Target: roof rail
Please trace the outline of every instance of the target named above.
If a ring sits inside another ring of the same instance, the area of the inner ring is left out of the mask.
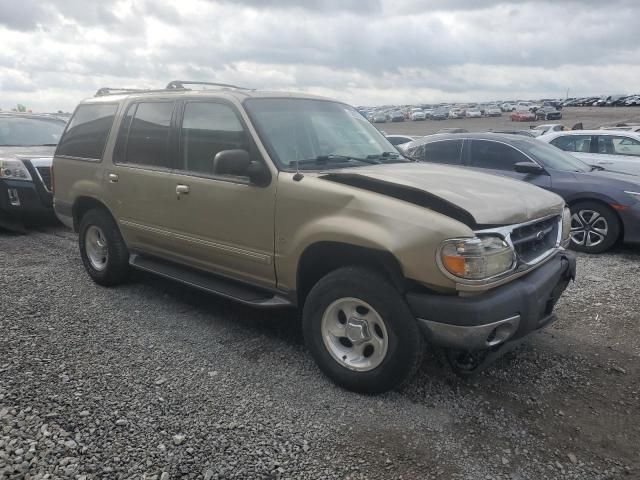
[[[95,95],[96,97],[115,94],[122,93],[133,93],[149,91],[146,89],[122,88],[103,87],[98,90]]]
[[[175,80],[168,83],[166,87],[167,90],[178,89],[186,89],[185,85],[204,85],[215,86],[225,88],[237,89],[242,90],[251,90],[250,88],[237,86],[236,85],[221,83],[211,82],[191,81]]]

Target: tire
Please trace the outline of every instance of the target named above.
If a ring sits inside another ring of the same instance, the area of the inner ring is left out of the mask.
[[[571,248],[577,251],[589,253],[601,253],[609,249],[618,241],[621,230],[620,220],[614,211],[600,202],[587,200],[578,202],[570,207],[572,216],[571,229]]]
[[[401,386],[413,377],[421,362],[424,346],[424,339],[416,321],[400,293],[387,279],[377,272],[359,267],[344,267],[327,274],[313,287],[304,304],[302,321],[305,344],[321,370],[337,384],[348,390],[364,393],[382,393]],[[328,332],[329,328],[337,330],[337,335]],[[370,340],[365,339],[367,330]],[[362,327],[363,322],[367,324],[366,328]]]
[[[82,217],[79,230],[79,245],[82,261],[89,276],[98,284],[105,286],[113,286],[123,283],[127,280],[130,271],[129,262],[129,252],[116,223],[107,211],[100,209],[92,209]]]

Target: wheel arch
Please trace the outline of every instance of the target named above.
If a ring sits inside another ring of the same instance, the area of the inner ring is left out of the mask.
[[[102,202],[94,197],[86,196],[80,196],[74,201],[72,209],[73,224],[74,230],[77,234],[83,216],[89,211],[93,209],[101,209],[105,211],[113,218],[115,223],[115,218],[109,208]]]
[[[333,241],[320,241],[306,247],[299,259],[296,275],[296,299],[299,306],[303,305],[309,292],[320,279],[332,271],[345,266],[356,265],[374,269],[382,274],[400,291],[404,291],[406,287],[406,281],[400,263],[394,255],[388,251]]]

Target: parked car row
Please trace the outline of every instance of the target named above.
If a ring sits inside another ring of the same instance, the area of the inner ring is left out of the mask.
[[[594,106],[602,107],[606,106],[608,107],[615,106],[640,106],[640,94],[625,95],[623,94],[619,94],[615,95],[607,95],[587,97],[568,99],[562,103],[565,106],[579,107]]]

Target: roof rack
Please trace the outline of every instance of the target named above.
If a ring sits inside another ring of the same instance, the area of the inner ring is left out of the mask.
[[[121,93],[135,93],[149,91],[146,89],[122,88],[103,87],[98,90],[95,95],[96,97]]]
[[[228,88],[242,90],[253,90],[246,87],[242,87],[230,84],[211,82],[191,81],[175,80],[168,83],[166,87],[167,90],[178,89],[186,89],[185,85],[202,85],[215,86],[224,88]]]

